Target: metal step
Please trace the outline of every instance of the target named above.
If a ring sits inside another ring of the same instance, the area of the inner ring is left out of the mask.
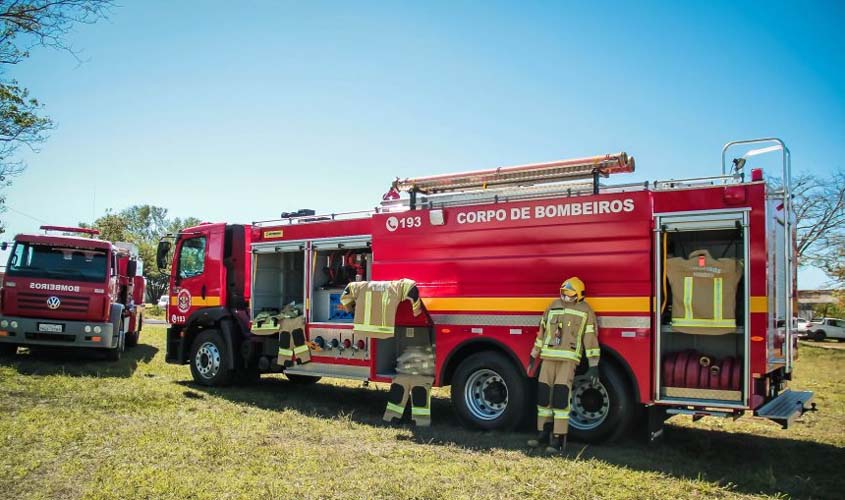
[[[794,391],[787,389],[778,396],[755,411],[755,415],[759,417],[767,418],[780,424],[785,430],[793,420],[800,416],[806,411],[815,411],[815,403],[811,404],[814,394],[812,391]]]
[[[283,372],[287,374],[348,379],[367,381],[369,379],[370,367],[366,366],[356,366],[311,362],[289,368]]]

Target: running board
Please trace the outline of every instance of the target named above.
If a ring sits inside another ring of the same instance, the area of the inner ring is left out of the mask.
[[[366,366],[354,366],[312,362],[303,364],[283,370],[286,374],[347,379],[367,381],[369,379],[370,367]]]
[[[778,396],[755,411],[755,416],[767,418],[781,425],[785,429],[798,417],[807,411],[816,411],[815,405],[812,401],[815,394],[811,391],[794,391],[787,389]]]
[[[726,418],[732,418],[735,420],[742,416],[742,411],[724,411],[705,409],[667,408],[666,413],[670,415],[689,415],[693,417],[693,421],[697,421],[706,416]]]

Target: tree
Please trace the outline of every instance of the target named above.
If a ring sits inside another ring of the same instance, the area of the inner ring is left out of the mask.
[[[845,171],[838,170],[829,179],[813,175],[798,176],[793,182],[793,204],[796,221],[796,248],[800,263],[816,266],[825,271],[832,281],[833,285],[840,286],[845,285]]]
[[[29,91],[7,76],[8,68],[29,57],[31,49],[39,46],[65,50],[77,58],[77,52],[66,42],[66,36],[75,24],[92,24],[105,17],[112,4],[112,0],[0,0],[0,213],[4,212],[5,198],[1,191],[10,185],[12,178],[24,171],[26,165],[20,160],[14,157],[21,146],[26,146],[35,152],[40,143],[46,140],[46,133],[54,126],[51,118],[41,115],[42,105],[38,100],[30,96]],[[0,220],[0,234],[5,228]]]
[[[149,205],[135,205],[114,213],[108,211],[89,226],[81,222],[80,227],[93,227],[101,232],[100,238],[114,242],[121,241],[133,243],[138,247],[140,256],[144,263],[144,269],[143,274],[147,281],[146,294],[146,302],[154,302],[167,291],[169,276],[166,270],[159,271],[155,263],[156,251],[159,238],[166,234],[175,234],[187,227],[198,225],[200,220],[192,217],[182,219],[177,217],[171,219],[167,217],[168,209]]]

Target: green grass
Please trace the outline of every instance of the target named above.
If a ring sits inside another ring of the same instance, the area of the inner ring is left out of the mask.
[[[688,417],[675,417],[668,423],[665,444],[651,448],[636,439],[602,447],[571,443],[566,457],[546,457],[529,455],[523,444],[531,433],[482,433],[461,429],[452,413],[446,388],[435,392],[433,428],[389,427],[380,423],[387,386],[328,381],[306,387],[290,385],[283,377],[266,377],[256,386],[209,390],[191,384],[189,368],[164,364],[163,328],[147,327],[139,344],[119,363],[59,353],[22,354],[0,360],[0,498],[371,498],[694,498],[772,496],[842,498],[845,487],[845,351],[802,346],[795,387],[815,390],[820,411],[803,416],[788,432],[773,423],[748,417],[735,422],[707,417],[694,425]]]

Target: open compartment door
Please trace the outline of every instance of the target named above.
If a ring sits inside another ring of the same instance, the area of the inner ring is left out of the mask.
[[[748,397],[749,379],[749,319],[747,210],[657,214],[654,236],[656,281],[654,396],[655,401],[666,404],[728,408],[745,408]]]

